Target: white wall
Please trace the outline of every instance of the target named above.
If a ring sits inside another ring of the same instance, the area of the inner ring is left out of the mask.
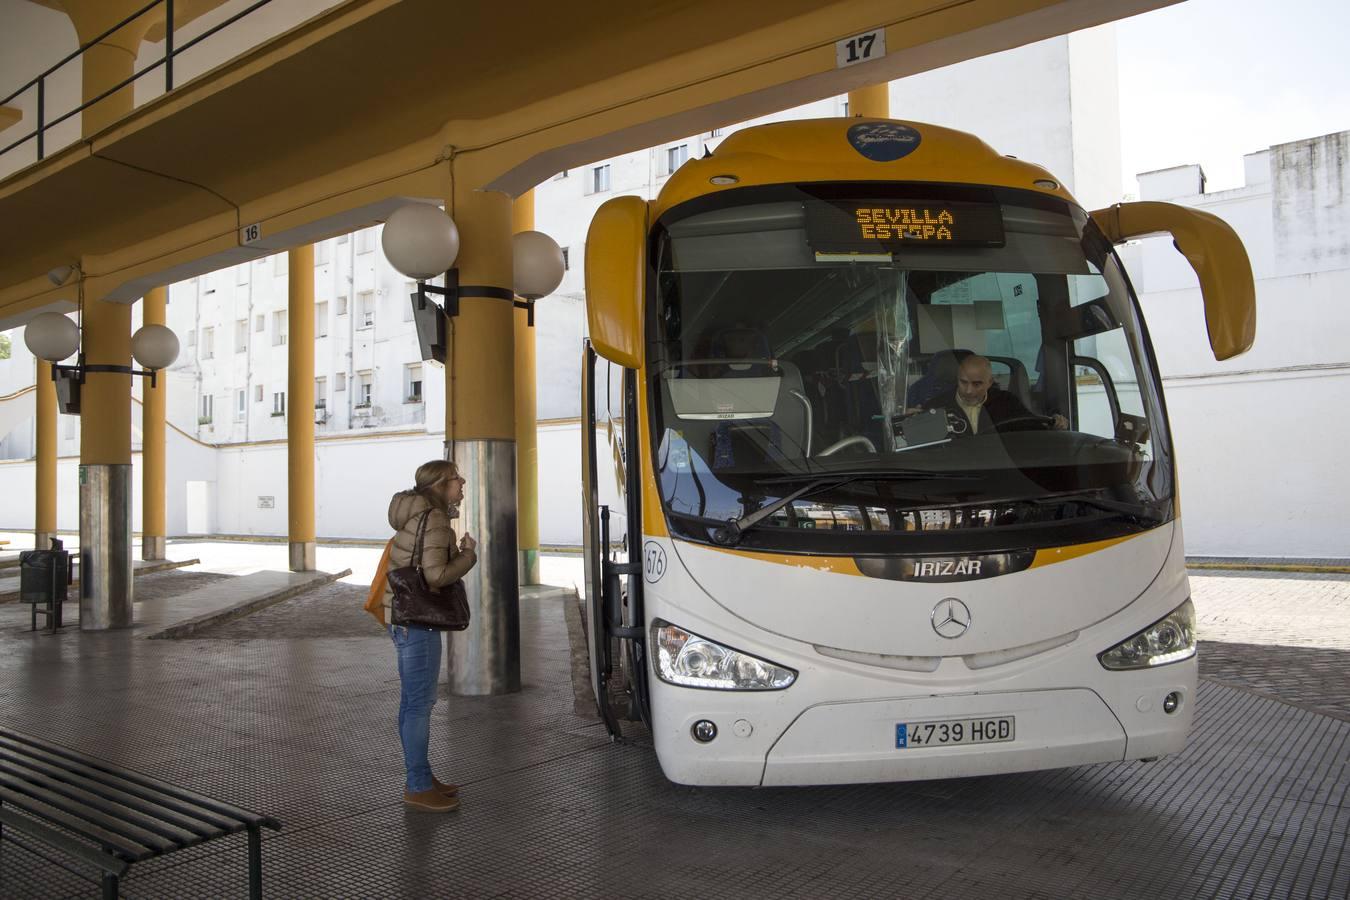
[[[1268,375],[1262,378],[1218,378],[1210,380],[1168,380],[1164,386],[1178,459],[1181,504],[1188,555],[1302,557],[1344,557],[1350,553],[1350,528],[1344,514],[1350,506],[1350,479],[1343,477],[1345,448],[1350,444],[1350,422],[1327,410],[1339,410],[1350,395],[1350,368],[1333,371]]]
[[[1245,157],[1246,186],[1207,195],[1197,166],[1182,166],[1140,175],[1141,196],[1200,208],[1229,222],[1244,241],[1257,282],[1257,333],[1252,350],[1232,360],[1216,362],[1208,345],[1202,299],[1194,272],[1165,236],[1122,247],[1122,256],[1140,296],[1159,361],[1177,451],[1188,554],[1238,556],[1343,557],[1350,553],[1350,528],[1344,521],[1350,490],[1340,459],[1350,442],[1350,421],[1338,414],[1350,392],[1350,305],[1343,301],[1350,293],[1350,182],[1346,176],[1350,131],[1274,147]]]
[[[172,429],[168,429],[166,439],[166,483],[167,529],[170,535],[187,534],[187,483],[194,480],[217,481],[216,450],[193,440]],[[0,460],[0,530],[28,531],[34,527],[35,505],[35,464],[32,459]],[[58,457],[57,480],[58,529],[75,531],[79,528],[78,454]],[[141,510],[142,454],[135,451],[132,458],[133,509],[132,528],[138,532],[142,526]],[[59,428],[73,417],[59,416]]]

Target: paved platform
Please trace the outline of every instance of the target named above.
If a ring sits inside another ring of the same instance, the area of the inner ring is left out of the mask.
[[[527,591],[522,601],[524,691],[504,698],[443,698],[433,721],[432,762],[437,775],[463,784],[463,809],[445,817],[409,811],[400,802],[402,766],[395,726],[399,684],[391,646],[360,606],[360,586],[333,584],[187,640],[145,642],[125,633],[32,636],[0,628],[0,717],[9,725],[277,816],[288,826],[263,842],[265,889],[273,897],[814,897],[833,896],[1001,898],[1345,897],[1350,894],[1350,722],[1281,697],[1281,679],[1253,686],[1212,671],[1206,654],[1192,740],[1184,753],[1152,764],[1120,763],[1030,774],[907,784],[788,789],[688,789],[666,782],[640,729],[629,743],[611,744],[594,721],[573,711],[562,592]],[[244,897],[246,885],[241,838],[142,865],[124,884],[125,897]],[[7,897],[90,897],[92,886],[7,845],[0,852],[0,893]],[[1245,578],[1193,578],[1202,612],[1254,604]],[[1214,622],[1206,637],[1253,673],[1271,653],[1269,645],[1224,642],[1226,624]],[[1334,605],[1350,586],[1345,578],[1282,586],[1281,591]],[[1287,646],[1335,656],[1326,677],[1350,681],[1350,649]],[[1297,655],[1278,664],[1297,669]]]

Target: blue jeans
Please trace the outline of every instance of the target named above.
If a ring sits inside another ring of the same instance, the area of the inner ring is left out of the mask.
[[[406,771],[406,791],[414,793],[432,789],[434,785],[428,759],[428,751],[431,711],[436,702],[442,654],[442,637],[440,632],[426,628],[389,625],[388,630],[397,650],[401,690],[398,724]]]

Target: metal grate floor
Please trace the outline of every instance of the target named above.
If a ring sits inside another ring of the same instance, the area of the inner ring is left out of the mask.
[[[287,829],[264,839],[264,888],[271,897],[518,897],[625,896],[1037,898],[1344,897],[1350,894],[1350,722],[1214,681],[1203,681],[1191,743],[1183,754],[1151,764],[1113,764],[1043,773],[908,784],[786,789],[688,789],[666,783],[648,746],[610,744],[597,724],[573,714],[568,645],[559,594],[527,594],[522,601],[526,690],[508,698],[444,698],[433,723],[432,763],[439,776],[463,783],[463,810],[445,817],[418,813],[401,805],[402,762],[394,726],[398,681],[389,640],[372,628],[370,637],[141,641],[120,634],[32,636],[0,623],[0,717],[6,724],[281,818]],[[247,888],[244,841],[236,837],[132,868],[123,895],[135,898],[243,897]],[[0,850],[0,897],[95,897],[98,889],[6,842]]]

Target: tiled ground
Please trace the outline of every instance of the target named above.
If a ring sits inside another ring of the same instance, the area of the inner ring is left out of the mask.
[[[1334,715],[1350,677],[1350,645],[1340,644],[1347,579],[1255,578],[1209,573],[1192,579],[1207,644],[1194,732],[1186,752],[1151,764],[1114,764],[1023,775],[905,784],[799,789],[687,789],[666,783],[642,738],[612,745],[593,722],[574,715],[561,598],[534,594],[522,600],[525,690],[514,696],[477,699],[447,698],[437,707],[431,759],[439,775],[463,783],[464,808],[451,816],[418,815],[400,804],[401,760],[393,728],[398,682],[389,643],[359,609],[361,590],[336,585],[216,630],[210,639],[135,642],[116,634],[29,635],[12,628],[15,609],[0,608],[0,722],[280,817],[287,827],[264,841],[265,884],[272,897],[698,896],[753,897],[1344,897],[1350,894],[1350,721]],[[245,896],[243,840],[231,839],[136,867],[124,884],[125,896],[173,898]],[[0,851],[0,897],[96,897],[96,889],[7,844]],[[1266,637],[1259,638],[1263,615],[1285,617]]]

